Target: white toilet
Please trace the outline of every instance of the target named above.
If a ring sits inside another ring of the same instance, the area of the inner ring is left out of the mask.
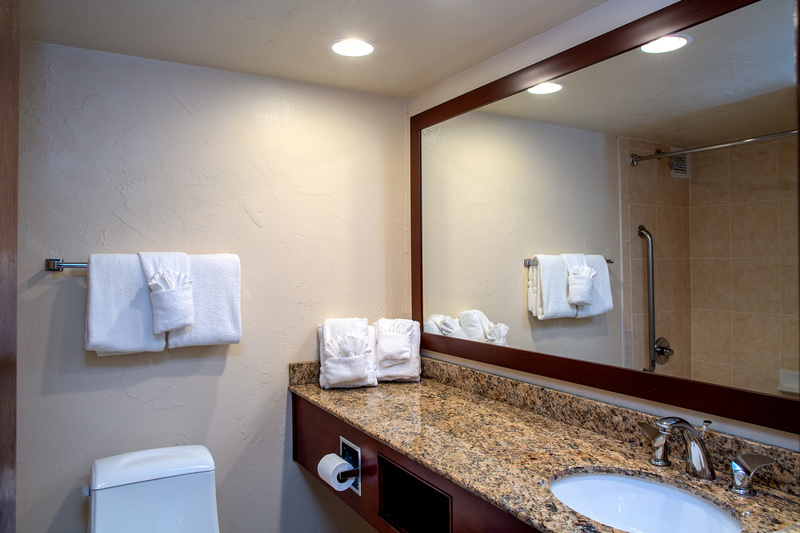
[[[204,446],[190,445],[146,450],[118,455],[93,461],[90,490],[90,533],[219,533],[215,487],[215,466],[211,454]]]

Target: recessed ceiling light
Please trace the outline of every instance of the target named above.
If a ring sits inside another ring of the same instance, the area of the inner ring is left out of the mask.
[[[532,87],[527,90],[532,94],[551,94],[560,91],[563,87],[561,84],[553,82],[543,82]]]
[[[350,57],[358,57],[371,54],[374,50],[374,46],[370,43],[366,41],[358,39],[349,38],[338,40],[331,44],[331,49],[337,54]]]
[[[660,53],[665,53],[677,50],[692,42],[689,36],[674,34],[676,35],[668,35],[647,43],[639,48],[644,52],[653,54]]]

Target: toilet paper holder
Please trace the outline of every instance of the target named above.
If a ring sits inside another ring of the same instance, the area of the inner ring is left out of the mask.
[[[341,472],[336,476],[340,484],[350,478],[356,478],[350,488],[360,496],[361,494],[361,451],[360,447],[354,444],[347,439],[340,435],[339,439],[340,449],[339,455],[354,468]]]
[[[337,473],[337,479],[340,483],[345,482],[348,478],[358,477],[360,474],[360,468],[356,468],[346,471]]]

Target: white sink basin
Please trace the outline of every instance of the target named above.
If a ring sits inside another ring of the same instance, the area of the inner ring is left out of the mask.
[[[742,529],[741,523],[725,511],[705,499],[674,487],[639,477],[605,473],[587,474],[565,475],[550,482],[550,489],[559,500],[572,509],[595,521],[627,532],[640,533],[710,532],[719,533],[739,533]]]

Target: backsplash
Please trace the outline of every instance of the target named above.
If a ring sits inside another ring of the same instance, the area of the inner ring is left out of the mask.
[[[422,376],[461,390],[530,411],[563,423],[579,427],[613,438],[649,449],[650,445],[642,430],[638,426],[639,421],[653,423],[658,417],[634,410],[593,400],[433,359],[422,357]],[[800,481],[797,474],[800,470],[800,453],[717,432],[710,429],[706,436],[706,445],[714,467],[719,474],[730,476],[730,461],[740,453],[754,453],[771,456],[777,463],[758,471],[753,481],[800,497]],[[319,382],[319,362],[314,362],[290,363],[289,374],[289,385],[295,385]],[[683,451],[675,445],[672,458],[684,457]],[[642,459],[646,460],[647,454],[643,452]]]

